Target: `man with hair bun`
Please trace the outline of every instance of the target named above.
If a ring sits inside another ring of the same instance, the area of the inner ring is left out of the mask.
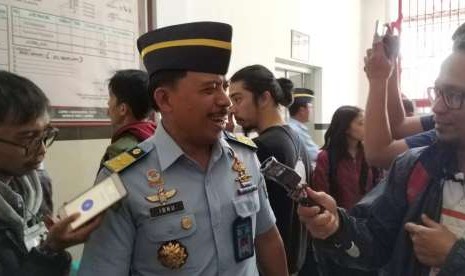
[[[293,83],[288,79],[282,78],[276,79],[268,69],[261,65],[254,65],[243,68],[231,77],[230,96],[233,106],[229,109],[238,124],[246,131],[256,131],[259,135],[253,140],[257,147],[257,154],[261,163],[272,155],[280,162],[292,168],[300,167],[300,173],[304,180],[311,180],[311,159],[303,144],[296,133],[286,123],[281,115],[281,108],[290,106],[293,100],[292,93]],[[307,245],[307,234],[296,213],[297,204],[290,199],[284,189],[272,181],[266,180],[270,203],[276,216],[276,222],[285,246],[288,263],[289,273],[297,273],[302,267],[305,260]]]

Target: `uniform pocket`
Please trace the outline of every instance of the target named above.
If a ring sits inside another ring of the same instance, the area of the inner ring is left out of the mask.
[[[255,191],[248,194],[242,195],[240,195],[233,200],[233,204],[237,215],[243,218],[251,216],[257,213],[260,209],[260,205],[258,193],[259,192]]]
[[[193,214],[184,214],[182,215],[170,216],[158,218],[151,220],[144,225],[145,231],[148,239],[153,242],[160,242],[172,240],[177,240],[182,239],[188,237],[192,235],[196,232],[197,228],[195,217]]]

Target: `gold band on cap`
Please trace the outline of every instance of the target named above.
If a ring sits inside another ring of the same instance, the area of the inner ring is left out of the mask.
[[[308,94],[304,94],[298,93],[300,94],[293,94],[294,98],[300,97],[304,97],[313,98],[314,96]]]
[[[185,39],[181,40],[177,40],[161,42],[152,44],[144,48],[141,52],[141,56],[142,58],[147,54],[154,51],[165,48],[185,46],[203,46],[220,48],[224,49],[231,50],[231,43],[229,42],[219,40],[209,39]]]

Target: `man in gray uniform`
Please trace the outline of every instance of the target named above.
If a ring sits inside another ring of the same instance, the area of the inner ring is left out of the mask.
[[[167,27],[152,31],[139,38],[138,46],[150,77],[150,92],[156,110],[161,112],[162,120],[155,135],[128,152],[106,162],[98,178],[102,178],[112,172],[118,172],[128,190],[128,196],[116,207],[108,211],[100,227],[91,237],[85,247],[79,275],[232,275],[258,275],[258,269],[265,275],[288,275],[283,245],[275,224],[275,218],[268,201],[264,180],[259,170],[259,165],[251,142],[223,132],[226,123],[227,109],[231,104],[225,91],[226,85],[225,77],[230,59],[232,28],[228,24],[209,22],[198,22]]]

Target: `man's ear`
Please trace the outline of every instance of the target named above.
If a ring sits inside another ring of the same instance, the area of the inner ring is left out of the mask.
[[[172,97],[172,93],[165,87],[158,87],[153,93],[153,98],[160,112],[169,112],[173,110],[172,103],[171,99]]]
[[[270,92],[269,91],[265,91],[259,96],[258,101],[258,106],[260,107],[264,107],[268,105],[269,105],[270,102],[274,100],[273,99]]]
[[[125,116],[130,112],[130,108],[128,104],[126,103],[120,103],[119,105],[118,103],[117,110],[119,115],[121,116]]]

